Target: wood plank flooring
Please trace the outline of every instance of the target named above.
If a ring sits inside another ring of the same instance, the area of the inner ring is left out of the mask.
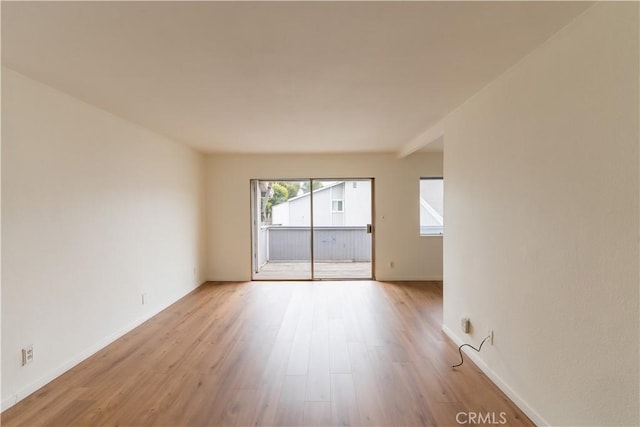
[[[3,413],[1,419],[3,426],[352,426],[455,426],[457,412],[496,413],[497,420],[503,411],[510,427],[534,425],[469,361],[455,371],[450,365],[458,361],[457,348],[441,333],[442,309],[442,286],[438,282],[386,283],[372,281],[338,282],[278,282],[208,283]]]

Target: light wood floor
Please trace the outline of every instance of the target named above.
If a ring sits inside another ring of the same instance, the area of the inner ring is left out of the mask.
[[[343,282],[262,282],[205,284],[186,297],[2,414],[2,425],[170,426],[345,425],[391,426],[456,425],[456,413],[463,411],[506,413],[507,426],[533,425],[470,361],[454,371],[450,366],[459,360],[456,347],[441,333],[442,291],[440,283],[383,283],[371,281]]]

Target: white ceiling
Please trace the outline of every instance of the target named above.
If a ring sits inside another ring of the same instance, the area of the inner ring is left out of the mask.
[[[441,136],[427,144],[418,151],[425,152],[443,152],[444,150],[444,136]]]
[[[8,67],[205,152],[395,152],[536,47],[588,7],[589,3],[567,2],[37,2],[2,2],[2,63]]]

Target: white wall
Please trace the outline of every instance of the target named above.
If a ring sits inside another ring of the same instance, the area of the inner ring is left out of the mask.
[[[313,221],[315,226],[326,226],[333,225],[334,222],[331,207],[332,195],[335,187],[332,188],[318,191],[317,189],[314,193]],[[296,217],[309,216],[310,208],[310,196],[306,196],[293,202],[295,206]],[[295,203],[299,200],[304,201],[301,203]]]
[[[283,220],[274,221],[274,223],[293,226],[310,226],[310,197],[302,197],[281,205],[274,206],[274,218],[276,217],[275,208],[283,205],[283,210],[287,209],[287,216],[282,219]],[[314,198],[314,202],[318,199]]]
[[[371,222],[371,213],[368,207],[371,206],[371,185],[370,181],[347,181],[344,185],[344,225],[349,226],[365,226]],[[352,187],[355,183],[356,188]]]
[[[445,166],[444,327],[455,339],[479,343],[489,329],[495,329],[495,345],[483,349],[478,358],[485,370],[521,404],[537,422],[555,425],[639,425],[639,249],[638,15],[638,3],[599,3],[446,118]],[[459,329],[459,316],[469,315],[476,329],[470,337]]]
[[[277,225],[293,225],[299,219],[295,218],[291,222],[290,215],[290,211],[295,209],[290,203],[286,202],[276,205],[272,206],[272,224]]]
[[[204,280],[204,157],[163,137],[11,71],[3,68],[2,87],[2,401],[5,408],[39,387],[112,340],[192,290]],[[20,348],[33,343],[35,357],[33,363],[20,367]],[[148,304],[141,305],[141,292],[148,292]]]
[[[210,155],[207,160],[208,200],[210,204],[208,211],[208,280],[249,280],[251,276],[251,240],[249,195],[250,179],[271,179],[316,177],[339,178],[375,178],[375,277],[380,280],[439,280],[442,276],[442,237],[419,237],[419,177],[424,176],[442,176],[442,155],[433,153],[417,153],[404,159],[399,159],[393,154],[313,155]],[[389,261],[395,261],[395,268],[389,268]],[[224,203],[224,209],[219,208],[218,203]]]

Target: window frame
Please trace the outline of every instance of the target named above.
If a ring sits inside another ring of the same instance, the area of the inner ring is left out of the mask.
[[[331,212],[334,213],[344,213],[344,199],[331,199]],[[340,210],[334,210],[334,202],[339,202],[342,209]]]
[[[437,180],[441,180],[444,187],[444,176],[437,176],[423,177],[421,176],[419,180],[419,189],[418,193],[419,203],[418,217],[419,227],[419,237],[444,237],[444,221],[441,227],[433,226],[423,226],[421,220],[421,212],[422,206],[421,201],[423,200],[420,193],[420,185],[422,181]],[[427,231],[423,232],[423,227],[428,227],[437,228],[441,231]],[[444,191],[443,193],[443,200],[444,198]]]

